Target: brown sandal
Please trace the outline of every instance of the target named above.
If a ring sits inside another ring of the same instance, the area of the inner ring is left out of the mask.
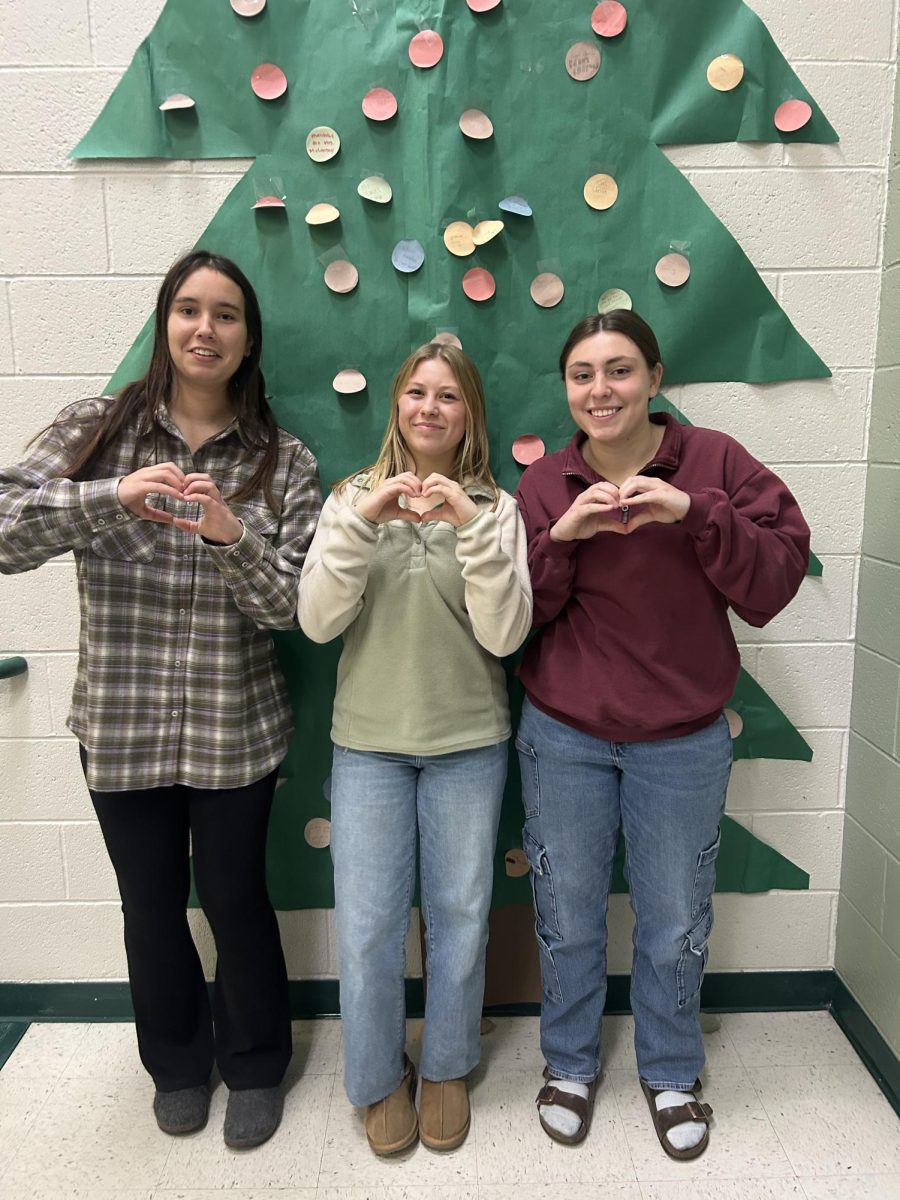
[[[669,1157],[678,1160],[689,1160],[700,1156],[706,1149],[709,1143],[709,1126],[713,1113],[712,1106],[693,1099],[682,1104],[657,1110],[655,1098],[664,1091],[678,1089],[653,1089],[640,1079],[641,1087],[648,1102],[655,1131],[663,1149]],[[667,1134],[675,1126],[687,1122],[703,1122],[706,1128],[703,1138],[694,1146],[684,1150],[676,1149],[668,1139]],[[691,1091],[697,1092],[702,1089],[698,1078]]]
[[[562,1081],[553,1079],[547,1067],[542,1074],[548,1082],[540,1090],[536,1099],[540,1124],[549,1137],[562,1144],[573,1145],[580,1143],[587,1135],[590,1125],[599,1077],[587,1085],[589,1095],[585,1098],[560,1090],[555,1084]],[[541,1105],[554,1105],[569,1110],[581,1119],[581,1127],[573,1134],[569,1135],[561,1133],[545,1122],[541,1113]]]

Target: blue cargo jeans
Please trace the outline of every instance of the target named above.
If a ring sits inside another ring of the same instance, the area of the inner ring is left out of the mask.
[[[660,741],[612,743],[584,733],[547,716],[526,700],[517,739],[525,814],[523,843],[531,868],[542,983],[541,1046],[547,1063],[555,1077],[588,1084],[600,1073],[600,1028],[606,993],[607,907],[612,868],[621,826],[626,840],[626,873],[634,916],[631,1002],[635,1023],[635,1047],[640,1077],[654,1089],[690,1090],[705,1060],[699,1021],[700,987],[708,953],[719,829],[732,762],[732,742],[724,715],[697,733]]]

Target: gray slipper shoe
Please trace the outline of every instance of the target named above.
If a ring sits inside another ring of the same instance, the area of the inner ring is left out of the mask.
[[[224,1142],[230,1147],[236,1149],[249,1149],[264,1143],[273,1135],[281,1121],[283,1109],[283,1099],[282,1088],[278,1087],[229,1091],[224,1124]]]
[[[210,1106],[210,1094],[208,1085],[203,1085],[166,1092],[156,1091],[153,1104],[153,1109],[159,1128],[168,1134],[178,1136],[198,1131],[206,1125]]]

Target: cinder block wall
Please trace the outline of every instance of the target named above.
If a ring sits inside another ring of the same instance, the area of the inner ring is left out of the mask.
[[[843,868],[840,888],[835,962],[838,972],[896,1054],[900,1056],[900,682],[900,384],[900,131],[895,124],[889,187],[880,323],[868,449],[868,473],[862,553],[844,834]]]
[[[671,155],[747,252],[789,315],[835,372],[833,380],[754,387],[738,384],[696,385],[669,392],[692,421],[729,430],[788,479],[806,509],[826,572],[822,581],[806,581],[794,606],[765,631],[739,630],[746,666],[800,727],[816,751],[814,764],[738,763],[729,802],[731,814],[811,873],[809,892],[719,897],[711,966],[721,970],[814,968],[832,966],[840,866],[857,580],[866,474],[866,434],[874,365],[891,126],[898,0],[858,0],[849,30],[844,7],[813,0],[752,0],[776,40],[843,136],[839,147],[721,146],[672,149]],[[149,313],[160,275],[176,255],[193,244],[247,165],[242,162],[70,163],[65,156],[88,126],[163,6],[160,0],[19,0],[6,6],[0,29],[0,205],[7,231],[0,245],[0,460],[12,460],[32,433],[67,401],[100,391]],[[76,611],[72,561],[60,560],[29,575],[0,578],[0,655],[26,654],[29,676],[0,683],[0,947],[0,977],[9,980],[97,980],[125,978],[115,887],[64,724],[75,661]],[[297,978],[335,975],[334,937],[329,913],[286,913],[283,925],[291,973]],[[611,969],[627,971],[630,957],[627,905],[617,896],[612,907]]]

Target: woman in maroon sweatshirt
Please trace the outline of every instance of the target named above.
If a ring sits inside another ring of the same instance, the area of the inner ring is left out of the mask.
[[[631,996],[640,1080],[662,1148],[673,1158],[696,1158],[708,1145],[710,1107],[695,1100],[704,1054],[699,1025],[700,987],[711,926],[719,827],[731,765],[731,739],[723,711],[738,678],[739,656],[728,618],[729,607],[751,625],[762,626],[784,608],[800,587],[808,562],[809,530],[786,485],[729,436],[648,413],[648,401],[658,392],[663,370],[658,344],[650,327],[633,312],[619,310],[586,318],[571,333],[559,358],[570,410],[578,430],[566,448],[531,465],[516,493],[528,534],[536,632],[519,671],[527,695],[518,737],[525,811],[524,844],[531,866],[543,986],[541,1037],[548,1081],[537,1096],[541,1126],[556,1140],[575,1144],[587,1134],[600,1068],[600,1024],[606,992],[606,913],[612,865],[621,826],[627,843],[627,874],[635,922]]]

